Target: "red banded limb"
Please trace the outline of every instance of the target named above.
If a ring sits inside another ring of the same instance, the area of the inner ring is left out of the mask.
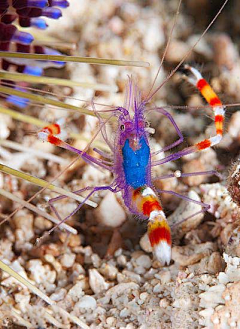
[[[171,161],[177,160],[183,156],[203,150],[204,150],[218,144],[221,141],[223,133],[223,128],[225,109],[220,100],[209,84],[207,82],[202,76],[199,71],[192,67],[185,65],[184,67],[192,73],[192,77],[187,77],[187,80],[196,87],[199,88],[198,89],[209,104],[213,110],[215,117],[216,135],[197,143],[190,147],[183,149],[183,150],[170,155],[161,160],[153,161],[152,166],[159,165]]]
[[[88,163],[92,165],[96,165],[104,169],[106,169],[112,172],[113,170],[111,167],[103,163],[103,161],[99,159],[97,159],[91,156],[84,151],[75,148],[66,142],[59,138],[59,136],[63,133],[59,125],[55,124],[52,124],[48,126],[43,128],[38,134],[39,139],[46,141],[54,145],[70,151],[79,155]],[[57,134],[55,133],[58,132]]]

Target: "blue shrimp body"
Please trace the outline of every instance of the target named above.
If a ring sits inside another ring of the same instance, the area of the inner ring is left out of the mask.
[[[139,149],[135,150],[131,148],[129,139],[126,140],[123,149],[122,147],[123,163],[123,168],[125,176],[126,184],[130,186],[135,189],[141,186],[145,185],[149,185],[148,178],[148,166],[150,162],[150,149],[146,139],[142,136],[139,141]]]

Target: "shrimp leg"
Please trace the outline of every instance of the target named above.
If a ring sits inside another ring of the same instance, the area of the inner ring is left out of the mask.
[[[179,137],[179,139],[173,143],[165,147],[158,151],[152,153],[151,155],[154,156],[162,152],[164,152],[182,143],[184,139],[182,134],[175,121],[171,114],[169,112],[162,108],[156,107],[158,108],[151,109],[148,111],[156,111],[166,116],[170,121],[174,127]]]
[[[223,125],[224,119],[225,109],[220,100],[216,94],[211,87],[198,71],[194,68],[187,65],[185,65],[185,69],[189,70],[192,73],[193,77],[187,77],[187,80],[192,84],[198,88],[202,95],[206,100],[212,108],[214,113],[215,119],[216,135],[214,136],[199,142],[192,146],[170,155],[161,160],[153,161],[151,166],[156,166],[165,163],[179,159],[183,156],[203,150],[204,150],[218,144],[221,141],[223,133]]]
[[[170,174],[168,174],[160,176],[153,178],[153,182],[157,180],[160,180],[172,178],[179,178],[188,177],[204,175],[211,175],[209,176],[215,175],[219,177],[220,178],[222,177],[220,173],[219,173],[215,170],[204,171],[200,172],[183,173],[179,170],[176,170],[174,173]]]
[[[62,134],[63,135],[64,131],[61,130],[61,125],[57,123],[55,123],[43,128],[39,133],[38,131],[38,138],[44,141],[47,141],[52,144],[58,146],[62,148],[70,151],[77,154],[83,158],[86,162],[92,165],[96,165],[104,169],[106,169],[112,172],[113,171],[111,167],[103,163],[102,160],[94,158],[85,152],[75,148],[66,142],[61,139]]]
[[[55,214],[60,221],[60,222],[49,231],[47,233],[49,234],[59,226],[73,216],[85,203],[94,193],[100,191],[109,190],[114,193],[117,191],[110,185],[109,186],[89,187],[84,188],[76,191],[72,193],[78,194],[81,193],[85,191],[89,191],[90,189],[90,192],[84,199],[68,216],[63,219],[60,216],[58,212],[54,206],[53,203],[60,200],[67,198],[67,196],[60,196],[53,198],[48,201],[51,209]]]
[[[173,225],[172,227],[179,225],[185,221],[201,213],[203,213],[210,209],[210,205],[207,204],[200,201],[198,201],[188,197],[189,196],[182,195],[176,192],[167,190],[161,190],[157,189],[157,190],[159,193],[163,193],[173,195],[182,199],[196,204],[201,206],[202,208],[202,210],[198,211],[190,216],[186,218],[185,218],[178,222]]]

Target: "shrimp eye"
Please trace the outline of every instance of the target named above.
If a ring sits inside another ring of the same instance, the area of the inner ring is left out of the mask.
[[[121,126],[120,124],[120,128],[123,132],[125,129],[125,125],[123,123]]]

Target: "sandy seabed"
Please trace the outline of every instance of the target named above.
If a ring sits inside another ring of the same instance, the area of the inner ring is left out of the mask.
[[[210,209],[178,225],[179,221],[202,209],[198,204],[190,203],[168,194],[161,194],[162,205],[172,227],[173,239],[172,263],[164,268],[152,255],[146,232],[146,223],[130,215],[124,207],[120,196],[107,192],[101,192],[92,199],[100,205],[96,210],[86,205],[67,222],[77,230],[79,235],[71,235],[58,229],[39,244],[35,241],[53,226],[51,222],[25,208],[17,212],[9,222],[1,226],[0,259],[27,278],[61,307],[85,322],[91,328],[184,328],[240,328],[239,304],[240,288],[239,209],[239,178],[240,112],[238,106],[227,106],[224,136],[219,146],[154,168],[153,177],[168,174],[177,170],[184,172],[218,170],[222,176],[203,176],[155,181],[156,188],[174,191],[210,205]],[[90,106],[92,97],[98,110],[107,108],[101,104],[120,106],[124,105],[124,92],[128,75],[132,75],[143,94],[148,92],[161,60],[177,7],[177,1],[89,1],[70,0],[70,7],[63,12],[63,18],[50,24],[47,34],[63,43],[76,42],[76,49],[67,51],[71,55],[148,61],[151,68],[136,68],[109,66],[93,66],[70,63],[62,70],[48,69],[47,75],[88,82],[98,82],[119,87],[119,93],[97,92],[88,89],[47,87],[43,90],[56,93],[60,99],[76,106]],[[240,3],[236,0],[229,2],[212,27],[189,55],[187,62],[200,70],[226,105],[240,103],[240,87],[239,26]],[[166,108],[173,116],[185,138],[184,147],[214,135],[214,127],[212,113],[196,90],[183,80],[178,71],[156,94],[152,104]],[[77,326],[58,310],[46,305],[26,288],[5,273],[1,273],[0,296],[0,321],[2,328],[76,328]],[[20,123],[0,113],[0,138],[14,141],[42,152],[56,154],[55,158],[47,160],[27,152],[17,152],[1,147],[1,160],[7,165],[49,181],[73,159],[70,153],[38,140],[31,132],[37,128],[26,123]],[[160,84],[194,44],[219,9],[219,1],[189,1],[183,3],[163,66],[155,86]],[[47,106],[35,106],[31,104],[23,112],[52,123],[62,117],[66,118],[66,130],[81,133],[83,137],[72,141],[73,146],[83,149],[98,127],[98,119],[71,111],[60,110]],[[73,191],[89,186],[108,185],[113,179],[107,170],[99,170],[80,160],[59,177],[55,184]],[[155,132],[151,137],[151,150],[157,150],[177,140],[177,135],[167,118],[153,112],[146,117]],[[34,185],[0,173],[0,187],[27,201],[38,189]],[[63,219],[76,208],[78,202],[68,199],[55,203],[59,213]],[[57,194],[46,190],[33,200],[33,204],[50,213],[46,202]],[[19,206],[0,196],[0,210],[3,218]],[[110,139],[114,139],[115,125],[110,123],[106,128]],[[97,136],[98,145],[105,146],[103,139]],[[233,203],[228,188],[232,194]]]

